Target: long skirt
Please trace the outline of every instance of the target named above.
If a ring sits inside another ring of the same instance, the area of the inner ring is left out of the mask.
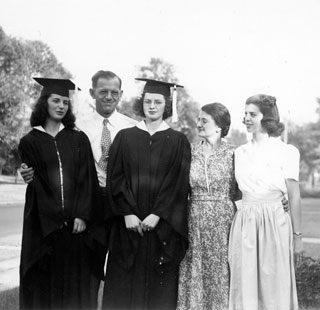
[[[229,260],[231,276],[230,288],[229,307],[230,310],[294,310],[298,309],[298,305],[295,278],[293,256],[293,233],[290,215],[284,211],[280,198],[270,199],[258,199],[247,196],[243,197],[242,205],[237,212],[231,228],[229,246]]]
[[[64,227],[64,228],[51,234],[46,241],[46,246],[49,250],[26,274],[20,281],[20,309],[97,309],[97,297],[100,281],[99,277],[94,274],[93,269],[94,253],[85,244],[83,238],[83,234],[71,234],[72,227]]]

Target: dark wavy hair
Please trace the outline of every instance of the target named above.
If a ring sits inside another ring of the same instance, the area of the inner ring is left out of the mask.
[[[145,117],[145,115],[143,109],[143,101],[146,93],[144,91],[142,95],[142,96],[136,99],[133,105],[133,109],[137,115],[142,116],[140,117]],[[169,96],[164,96],[165,102],[165,106],[163,116],[163,121],[171,116],[172,116],[172,101]]]
[[[248,98],[245,105],[252,104],[256,105],[259,109],[263,116],[261,123],[262,128],[267,132],[269,136],[276,137],[280,136],[284,130],[285,126],[280,120],[278,109],[276,102],[276,98],[272,96],[263,94],[258,94]]]
[[[228,110],[223,104],[219,103],[212,103],[202,106],[201,109],[202,111],[210,115],[213,119],[218,127],[221,128],[221,138],[227,136],[230,127],[231,121],[231,119],[230,114]]]
[[[30,123],[32,127],[39,126],[44,126],[49,115],[48,112],[48,99],[51,95],[52,94],[44,96],[39,97],[34,106],[30,119]],[[62,124],[67,128],[72,129],[75,127],[75,121],[76,119],[72,111],[72,106],[69,100],[69,108],[66,114],[62,120]]]

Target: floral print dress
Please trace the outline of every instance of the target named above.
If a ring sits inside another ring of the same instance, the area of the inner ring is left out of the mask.
[[[191,197],[188,222],[189,232],[189,248],[185,257],[180,266],[178,301],[177,310],[192,309],[196,310],[207,309],[224,310],[228,308],[229,288],[228,241],[230,228],[236,209],[232,201],[235,190],[235,182],[233,164],[234,148],[224,142],[210,156],[206,158],[203,151],[203,143],[192,144],[192,157],[190,175]]]

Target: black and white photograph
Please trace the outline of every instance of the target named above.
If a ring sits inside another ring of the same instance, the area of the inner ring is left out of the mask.
[[[282,0],[226,0],[161,0],[90,0],[3,0],[0,11],[0,310],[302,310],[319,310],[320,305],[320,1]]]

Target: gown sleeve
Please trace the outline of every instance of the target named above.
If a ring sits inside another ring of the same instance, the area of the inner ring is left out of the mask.
[[[21,248],[20,278],[23,279],[26,273],[35,262],[38,261],[45,251],[42,246],[42,241],[43,237],[41,225],[39,217],[38,210],[35,187],[35,180],[30,183],[27,186],[25,198],[25,203],[23,219],[22,250]],[[21,139],[18,149],[20,156],[21,161],[26,164],[30,167],[35,167],[34,156],[35,158],[34,149],[30,140],[25,137]],[[34,179],[37,177],[35,172]]]
[[[120,131],[116,136],[111,146],[109,153],[108,163],[107,170],[107,183],[108,203],[107,218],[114,216],[123,216],[135,213],[133,211],[136,206],[136,202],[134,196],[127,183],[126,173],[124,166],[125,139],[125,135],[123,131]]]
[[[26,163],[28,166],[29,167],[33,167],[32,162],[32,151],[29,143],[27,142],[25,137],[21,139],[21,140],[18,147],[19,151],[20,158],[22,163]]]
[[[105,212],[99,190],[99,185],[90,142],[85,133],[80,132],[77,150],[79,159],[77,167],[78,171],[75,197],[73,211],[73,218],[80,218],[87,221],[87,225],[86,234],[84,234],[84,241],[86,244],[95,254],[92,258],[91,264],[93,272],[100,278],[102,279],[104,275],[104,265],[107,248],[107,231],[103,221]]]
[[[156,214],[166,222],[183,237],[187,240],[187,214],[188,194],[190,190],[189,183],[189,177],[191,154],[190,144],[185,136],[180,136],[177,147],[175,159],[170,170],[161,186],[157,196],[151,213]]]
[[[189,177],[191,154],[190,144],[185,136],[180,136],[177,148],[177,152],[172,167],[166,177],[160,188],[159,194],[157,196],[151,213],[158,215],[161,219],[155,229],[161,244],[160,256],[156,268],[160,271],[169,271],[179,265],[183,258],[186,252],[188,244],[188,224],[187,220],[188,210],[188,193],[190,192]]]
[[[96,171],[94,164],[94,160],[90,143],[88,138],[83,132],[79,132],[79,140],[77,148],[78,156],[79,160],[77,170],[78,168],[76,191],[74,202],[73,211],[73,218],[80,218],[85,220],[89,222],[96,222],[100,220],[103,213],[102,207],[99,202],[98,197],[98,183]]]

